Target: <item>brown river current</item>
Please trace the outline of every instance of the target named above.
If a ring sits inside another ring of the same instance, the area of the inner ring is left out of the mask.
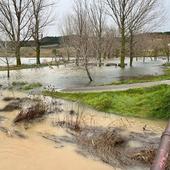
[[[52,114],[46,115],[44,119],[29,124],[25,124],[15,125],[12,123],[14,119],[19,112],[18,110],[11,111],[5,112],[4,111],[0,112],[0,170],[67,170],[112,170],[114,169],[119,170],[119,168],[113,167],[103,162],[98,159],[91,156],[84,156],[78,152],[77,145],[71,141],[71,135],[64,128],[52,126],[52,123],[61,120],[67,119],[66,113],[70,110],[74,110],[78,109],[87,114],[83,119],[86,123],[86,125],[107,127],[110,126],[117,126],[123,128],[125,128],[127,133],[134,132],[143,133],[141,128],[148,124],[147,129],[156,133],[159,138],[164,128],[165,128],[166,122],[162,121],[156,121],[146,120],[131,118],[126,118],[97,112],[91,109],[82,106],[79,108],[76,103],[72,103],[61,100],[60,107],[64,110],[60,113],[56,114]],[[25,97],[25,94],[17,92],[2,91],[0,99],[0,109],[3,109],[9,102],[3,100],[4,97]],[[57,142],[55,142],[46,138],[45,134],[49,134],[57,137]],[[141,144],[134,141],[130,141],[129,144],[130,147],[135,147]],[[141,170],[146,168],[135,167],[132,169]],[[51,101],[50,97],[48,100]]]

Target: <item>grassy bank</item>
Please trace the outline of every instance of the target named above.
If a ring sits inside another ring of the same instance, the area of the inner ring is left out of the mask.
[[[152,75],[135,77],[131,77],[127,78],[129,77],[122,78],[122,80],[112,82],[111,84],[106,84],[109,85],[113,85],[128,84],[140,83],[149,82],[159,81],[166,80],[170,80],[170,68],[166,68],[164,69],[164,73],[163,75],[153,76]]]
[[[79,101],[82,103],[92,107],[97,110],[110,113],[114,113],[126,116],[132,116],[146,118],[159,118],[166,119],[170,118],[170,86],[166,85],[161,85],[159,86],[155,86],[150,88],[146,88],[136,89],[120,92],[113,92],[91,93],[66,93],[54,92],[46,91],[45,90],[44,95],[51,96],[56,98],[60,98],[69,100],[74,101]]]
[[[170,63],[166,63],[164,64],[163,65],[163,66],[170,67]]]

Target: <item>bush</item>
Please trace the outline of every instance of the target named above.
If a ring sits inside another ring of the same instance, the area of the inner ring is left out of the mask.
[[[27,82],[12,82],[12,86],[23,86],[27,84]]]

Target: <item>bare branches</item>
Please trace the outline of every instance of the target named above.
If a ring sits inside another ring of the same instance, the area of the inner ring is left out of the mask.
[[[15,64],[20,65],[21,65],[20,55],[21,41],[25,40],[27,37],[29,32],[30,26],[31,17],[27,17],[28,11],[30,4],[30,0],[1,0],[0,3],[0,17],[1,15],[0,24],[0,30],[5,32],[6,34],[7,32],[8,37],[14,45],[15,49],[15,54],[17,63]],[[26,34],[24,33],[25,31],[26,33]]]
[[[89,6],[89,18],[92,26],[93,34],[94,32],[93,38],[94,36],[93,44],[97,54],[97,58],[99,62],[99,66],[101,67],[102,63],[102,46],[103,42],[102,38],[103,38],[106,25],[106,16],[105,5],[103,1],[101,0],[93,0],[91,4]]]
[[[35,42],[36,46],[36,52],[37,64],[40,64],[40,41],[42,37],[41,36],[43,32],[43,29],[49,25],[49,24],[53,22],[53,20],[50,9],[53,7],[54,3],[46,3],[46,0],[31,0],[31,5],[30,12],[33,16],[31,30],[32,34],[31,34]],[[46,11],[50,11],[49,13]]]
[[[155,10],[159,0],[106,0],[106,4],[107,4],[109,8],[108,13],[111,16],[118,27],[120,32],[121,38],[121,67],[123,68],[125,65],[124,60],[125,62],[126,48],[126,41],[128,36],[130,35],[130,48],[131,54],[129,55],[132,55],[133,39],[132,35],[133,33],[143,29],[156,18],[157,20],[158,16],[155,15]],[[132,64],[133,63],[129,64],[132,65]]]

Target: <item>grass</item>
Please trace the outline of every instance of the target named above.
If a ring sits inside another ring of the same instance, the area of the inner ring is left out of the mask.
[[[28,84],[27,82],[12,82],[12,86],[24,86]]]
[[[149,82],[159,81],[166,80],[170,80],[170,68],[166,68],[165,70],[164,68],[164,73],[163,75],[155,76],[151,76],[147,75],[149,76],[132,77],[127,78],[123,80],[115,81],[110,84],[106,84],[109,85],[113,85],[128,84],[140,83]]]
[[[170,63],[166,63],[162,65],[165,66],[169,67],[170,65]]]
[[[13,82],[12,85],[12,87],[16,88],[20,90],[28,91],[34,89],[42,87],[42,84],[38,83],[34,83],[22,82]]]
[[[38,88],[42,87],[42,84],[38,83],[30,83],[32,84],[28,84],[24,86],[23,87],[22,89],[26,91]]]
[[[73,101],[78,101],[91,107],[99,111],[117,114],[125,116],[129,116],[145,118],[157,118],[166,119],[170,118],[170,86],[166,85],[158,85],[160,86],[156,86],[148,88],[133,89],[121,92],[113,92],[91,93],[64,93],[56,92],[44,91],[43,93],[47,96],[51,96],[56,98],[60,98]]]

